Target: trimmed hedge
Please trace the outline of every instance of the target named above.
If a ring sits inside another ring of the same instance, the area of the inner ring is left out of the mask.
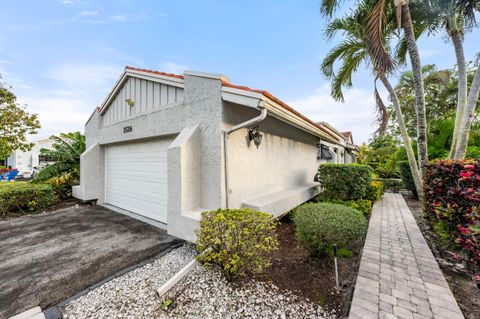
[[[23,212],[27,211],[31,212],[43,209],[45,209],[57,202],[57,197],[54,192],[51,185],[43,184],[36,184],[28,182],[0,182],[0,216],[5,216],[9,213],[17,211],[21,211]]]
[[[392,191],[393,192],[398,193],[404,186],[402,179],[392,178],[384,179],[378,178],[374,180],[377,181],[379,181],[383,183],[384,187],[384,190]]]
[[[458,257],[464,260],[476,279],[480,282],[480,160],[469,160],[461,161],[443,160],[429,164],[426,173],[426,179],[424,184],[427,215],[439,234],[443,242],[450,237],[451,242],[457,245],[460,253]]]
[[[372,208],[373,204],[371,200],[365,199],[346,201],[341,200],[337,200],[331,199],[333,200],[324,200],[323,202],[335,204],[338,204],[350,207],[361,212],[365,215],[370,215],[372,211]]]
[[[318,173],[318,179],[322,188],[321,198],[328,199],[351,200],[356,200],[364,198],[372,181],[372,169],[369,165],[349,164],[323,164],[319,166]]]
[[[206,265],[219,265],[228,280],[240,275],[244,275],[248,272],[258,273],[262,271],[271,264],[270,254],[273,250],[277,249],[279,244],[275,230],[278,222],[272,215],[246,208],[244,209],[221,209],[207,212],[203,212],[201,216],[200,227],[196,232],[197,236],[197,241],[196,246],[198,251],[197,260]]]
[[[327,254],[330,250],[332,245],[335,243],[341,248],[347,248],[351,242],[360,239],[365,235],[367,227],[366,220],[361,212],[352,208],[340,204],[322,203],[306,203],[295,209],[293,215],[293,220],[295,225],[296,239],[300,242],[308,249],[313,256],[322,256]]]
[[[414,196],[418,197],[418,196],[410,166],[408,161],[401,161],[397,163],[399,168],[401,178],[404,186],[408,190],[412,192]]]

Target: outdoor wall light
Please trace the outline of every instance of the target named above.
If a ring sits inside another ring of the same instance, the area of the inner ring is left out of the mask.
[[[253,140],[253,141],[257,148],[258,148],[261,143],[263,135],[259,132],[259,128],[257,125],[255,128],[249,129],[248,134],[250,142]]]
[[[130,98],[129,98],[125,100],[130,107],[133,107],[135,104],[135,100],[134,100]]]

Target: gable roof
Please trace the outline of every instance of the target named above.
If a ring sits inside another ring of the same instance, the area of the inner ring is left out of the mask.
[[[340,133],[329,125],[327,130],[323,124],[325,122],[317,123],[296,110],[266,90],[258,89],[253,89],[246,86],[236,85],[231,83],[227,80],[222,79],[221,81],[222,87],[231,88],[246,92],[246,93],[250,92],[259,94],[282,107],[286,111],[319,130],[334,140],[339,141],[339,135],[342,139],[344,135],[332,134],[332,128],[335,133]],[[131,66],[126,66],[122,75],[101,106],[98,110],[101,114],[105,112],[108,107],[109,102],[115,95],[115,94],[127,78],[129,76],[137,76],[142,73],[152,75],[161,80],[166,80],[170,79],[175,82],[175,85],[179,86],[183,86],[184,75],[170,73],[147,69],[133,67]]]

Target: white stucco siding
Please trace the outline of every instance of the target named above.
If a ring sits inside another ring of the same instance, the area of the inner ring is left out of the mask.
[[[265,120],[259,123],[259,128],[264,137],[258,149],[253,143],[248,144],[248,129],[242,129],[231,134],[228,140],[228,151],[230,190],[230,207],[239,207],[246,202],[272,193],[279,192],[305,185],[312,184],[320,162],[317,158],[317,145],[319,138],[284,123],[268,115]],[[224,107],[224,124],[226,128],[242,122],[258,115],[258,111],[234,104],[226,103]]]
[[[183,100],[183,88],[156,82],[139,78],[128,77],[123,85],[110,102],[108,107],[102,116],[103,120],[103,125],[110,125],[117,122],[143,113],[147,113],[153,109],[158,109]],[[128,98],[133,101],[134,105],[130,106],[127,102]]]

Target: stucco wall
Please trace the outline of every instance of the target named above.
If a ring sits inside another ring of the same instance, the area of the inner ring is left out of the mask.
[[[111,123],[107,126],[103,125],[102,116],[95,112],[86,125],[85,132],[88,147],[98,142],[100,148],[106,145],[122,142],[137,141],[144,139],[178,134],[186,127],[197,125],[199,130],[198,139],[202,152],[198,154],[190,153],[191,160],[199,162],[200,177],[200,185],[196,191],[200,194],[200,206],[205,209],[212,209],[221,207],[222,203],[221,187],[222,183],[221,145],[222,141],[221,136],[221,80],[185,74],[184,85],[184,100],[158,108],[152,108],[150,112],[126,119],[119,119],[116,123]],[[94,171],[96,167],[104,167],[103,158],[86,162],[83,171]],[[96,190],[99,204],[103,204],[103,190]],[[88,188],[89,179],[85,178],[80,182],[83,189]],[[132,132],[124,133],[124,127],[131,126]]]
[[[254,144],[248,142],[248,128],[242,129],[230,134],[228,141],[228,153],[230,186],[230,207],[240,207],[244,202],[273,193],[282,191],[304,185],[312,184],[320,162],[317,158],[317,150],[318,138],[292,126],[286,124],[268,115],[265,120],[259,123],[260,132],[264,135],[258,150]],[[258,115],[260,111],[230,103],[224,103],[224,129],[254,117]]]

